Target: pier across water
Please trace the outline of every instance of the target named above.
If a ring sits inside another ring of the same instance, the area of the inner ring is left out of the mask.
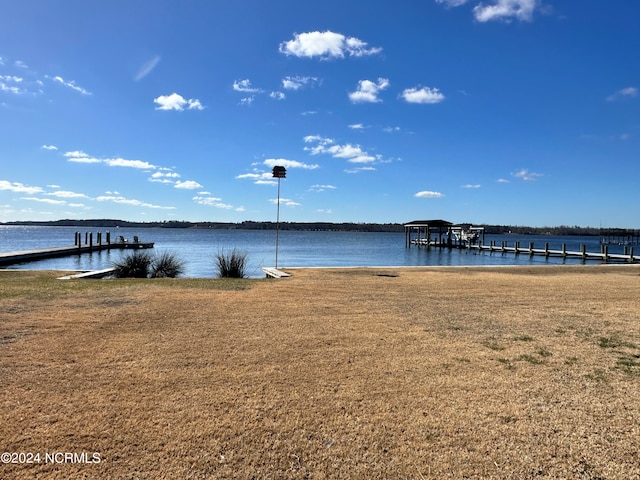
[[[530,242],[526,245],[522,245],[520,241],[515,241],[512,246],[508,246],[506,240],[499,243],[492,241],[486,246],[484,239],[484,230],[480,227],[472,227],[468,225],[454,225],[443,220],[428,220],[426,221],[416,221],[405,224],[406,242],[407,247],[414,245],[428,247],[455,248],[489,252],[512,253],[516,255],[521,255],[570,258],[578,258],[584,260],[599,260],[606,263],[613,262],[635,263],[640,262],[640,255],[634,255],[635,237],[628,237],[633,240],[623,245],[623,253],[609,253],[609,242],[604,242],[601,237],[600,252],[589,252],[583,243],[578,250],[568,250],[566,244],[562,244],[561,249],[550,249],[548,241],[544,243],[544,248],[535,248],[534,242]],[[412,232],[417,232],[417,238],[413,238]]]
[[[74,245],[28,250],[5,252],[0,252],[0,266],[4,266],[46,259],[114,249],[146,249],[155,247],[153,242],[142,242],[135,236],[132,242],[120,235],[116,241],[111,241],[111,237],[108,231],[103,239],[102,232],[99,232],[94,240],[93,233],[85,233],[83,242],[81,233],[76,233]]]

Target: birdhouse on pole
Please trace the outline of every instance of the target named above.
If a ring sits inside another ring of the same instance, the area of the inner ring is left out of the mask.
[[[274,178],[286,178],[286,168],[282,166],[274,166],[272,172]]]

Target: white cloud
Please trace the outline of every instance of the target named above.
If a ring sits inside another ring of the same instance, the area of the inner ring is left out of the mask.
[[[186,181],[177,181],[174,186],[175,188],[193,190],[202,188],[203,186],[197,182],[192,180],[188,180]]]
[[[253,87],[249,79],[234,81],[233,88],[235,91],[249,93],[261,93],[264,91],[259,88]]]
[[[279,100],[283,100],[287,97],[286,96],[283,92],[277,91],[273,91],[275,92],[271,92],[269,96],[274,99]]]
[[[240,105],[243,106],[251,106],[255,99],[255,96],[249,96],[251,97],[246,97],[241,99],[240,101]]]
[[[378,93],[382,90],[386,89],[389,85],[389,80],[384,78],[378,78],[377,83],[375,83],[369,80],[363,80],[359,81],[357,91],[349,93],[349,99],[354,103],[376,103],[381,101],[378,97]]]
[[[22,197],[21,200],[35,201],[37,202],[49,204],[54,205],[66,205],[67,203],[66,201],[62,200],[57,200],[45,198],[27,197]]]
[[[85,194],[68,191],[65,191],[59,190],[54,192],[46,193],[47,196],[53,196],[63,198],[88,198]]]
[[[305,147],[304,150],[309,151],[311,155],[324,154],[328,154],[336,158],[343,158],[352,163],[370,163],[380,159],[369,154],[358,145],[353,145],[349,143],[342,145],[335,144],[334,140],[329,138],[325,138],[318,136],[306,136],[304,139],[305,143],[317,143],[317,145],[310,147]]]
[[[611,102],[619,100],[625,98],[632,98],[638,96],[638,88],[634,87],[628,87],[620,90],[609,96],[606,100]]]
[[[218,208],[227,209],[233,209],[234,207],[229,204],[223,203],[221,198],[214,197],[194,196],[193,200],[200,205],[211,206]]]
[[[163,95],[158,97],[153,100],[158,106],[155,110],[173,110],[182,111],[186,109],[191,110],[202,110],[205,108],[198,99],[187,99],[176,93],[169,95]]]
[[[293,39],[280,44],[279,51],[284,54],[307,58],[318,57],[322,59],[337,58],[344,58],[345,54],[355,57],[378,54],[382,49],[378,47],[367,48],[367,43],[353,37],[346,37],[341,34],[329,31],[321,32],[315,31],[299,34],[295,34]]]
[[[23,78],[15,76],[7,75],[0,75],[0,91],[2,91],[18,95],[22,94],[27,93],[27,89],[22,88],[23,82]]]
[[[270,167],[278,166],[282,166],[286,168],[318,169],[320,165],[314,164],[307,164],[297,161],[293,160],[281,159],[266,159],[263,163]]]
[[[511,174],[514,178],[519,178],[525,181],[534,181],[539,177],[544,175],[542,174],[533,172],[529,172],[528,169],[522,169],[517,172]]]
[[[55,146],[53,145],[42,145],[42,147],[40,148],[47,150],[57,150],[59,149]]]
[[[448,7],[456,7],[465,4],[469,0],[436,0],[436,3],[442,3],[446,5]]]
[[[101,163],[102,160],[92,157],[82,151],[69,151],[64,154],[65,157],[67,157],[69,162],[84,163]]]
[[[500,178],[497,181],[497,183],[510,183],[508,179]]]
[[[464,184],[466,185],[462,185],[461,188],[470,189],[476,189],[481,188],[481,185],[479,184]]]
[[[373,167],[370,166],[366,167],[361,167],[350,169],[344,169],[345,173],[354,174],[366,171],[373,171],[377,170]]]
[[[252,179],[256,180],[261,179],[268,179],[272,178],[272,173],[266,172],[262,173],[249,173],[237,175],[235,178],[238,179]]]
[[[161,57],[157,55],[151,59],[144,63],[140,68],[134,77],[134,81],[139,81],[145,77],[153,71],[159,62]]]
[[[65,81],[62,77],[58,76],[54,76],[56,77],[48,77],[46,78],[51,78],[52,80],[76,91],[84,95],[91,95],[91,92],[90,92],[83,88],[75,84],[75,81]]]
[[[348,128],[355,130],[361,130],[365,128],[365,127],[362,123],[358,123],[356,124],[352,124],[348,125]]]
[[[418,198],[441,198],[445,196],[442,193],[434,191],[419,191],[421,192],[417,192],[414,196]]]
[[[413,88],[409,88],[404,90],[401,95],[404,100],[409,103],[426,104],[436,104],[444,101],[445,97],[437,88],[424,87],[420,88],[415,87]]]
[[[105,201],[134,206],[150,208],[159,209],[164,209],[171,210],[176,208],[174,207],[168,207],[156,205],[134,199],[128,199],[124,197],[120,196],[107,195],[97,197],[96,200],[101,202]]]
[[[291,90],[298,90],[306,86],[311,85],[315,83],[319,83],[318,77],[302,76],[286,76],[282,81],[282,85],[284,89]]]
[[[152,182],[165,183],[174,183],[176,178],[180,178],[180,174],[173,172],[164,173],[160,172],[154,172],[148,180]]]
[[[141,169],[149,170],[150,169],[156,169],[156,166],[145,161],[137,160],[131,160],[120,158],[114,158],[100,159],[93,157],[82,151],[70,151],[63,154],[68,158],[68,161],[78,163],[102,163],[112,167],[123,167]]]
[[[522,21],[532,21],[534,11],[538,8],[549,11],[547,7],[543,6],[541,0],[490,0],[488,5],[483,2],[476,5],[473,9],[474,16],[477,21],[482,23],[495,20],[502,20],[508,22],[513,18]],[[443,4],[447,7],[457,7],[466,4],[470,0],[434,0],[438,3]]]
[[[290,206],[300,206],[301,204],[290,199],[284,198],[280,198],[280,201],[279,199],[281,205]],[[269,199],[270,202],[275,204],[279,203],[277,198],[275,199]]]
[[[114,166],[142,169],[154,169],[158,167],[149,163],[145,161],[137,160],[130,160],[119,158],[114,159],[106,159],[102,161],[109,166],[116,167]]]
[[[538,6],[539,0],[494,0],[494,4],[486,5],[481,3],[474,7],[473,11],[475,19],[480,22],[486,22],[494,20],[503,20],[508,21],[514,17],[521,21],[532,21],[534,9]]]
[[[18,182],[11,182],[4,180],[0,180],[0,190],[4,190],[19,193],[24,193],[29,194],[40,193],[44,190],[40,187],[34,187],[28,186]]]
[[[318,185],[313,185],[309,187],[309,191],[315,192],[318,193],[322,192],[326,190],[333,190],[337,188],[337,187],[328,184],[324,185],[316,184]]]

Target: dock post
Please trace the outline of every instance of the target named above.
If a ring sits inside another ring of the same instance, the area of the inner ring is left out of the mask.
[[[583,261],[586,260],[586,247],[583,243],[582,245],[581,243],[580,248]]]
[[[566,243],[563,243],[562,246],[562,256],[565,257],[567,256],[566,251]]]
[[[547,242],[545,242],[545,257],[548,257],[549,255],[549,243]]]
[[[530,242],[529,245],[529,255],[532,256],[533,256],[534,252],[533,253],[534,247],[534,242]]]
[[[629,261],[630,263],[634,263],[634,247],[632,246],[630,246]]]
[[[520,252],[519,251],[520,246],[520,242],[518,241],[517,240],[514,244],[514,251],[517,256]]]
[[[111,242],[110,236],[110,232],[106,232],[106,242],[109,246]]]
[[[603,247],[604,262],[607,263],[608,263],[608,245],[604,245]]]
[[[89,233],[89,249],[92,250],[93,244],[93,232]]]
[[[97,234],[97,242],[100,247],[102,244],[102,234],[103,233],[99,232]]]
[[[85,239],[84,244],[88,244],[88,234],[89,236],[88,232],[85,232]]]

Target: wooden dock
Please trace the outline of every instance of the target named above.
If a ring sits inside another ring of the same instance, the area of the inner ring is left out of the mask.
[[[599,260],[606,263],[611,262],[634,263],[640,262],[640,256],[634,254],[634,250],[633,246],[624,249],[625,253],[609,253],[608,245],[601,245],[601,252],[588,252],[585,245],[580,245],[580,251],[575,251],[567,250],[566,244],[563,244],[561,250],[550,249],[547,242],[544,248],[535,248],[534,242],[529,242],[527,246],[522,246],[517,240],[510,248],[505,240],[499,244],[493,240],[488,246],[481,243],[464,245],[463,244],[435,241],[431,241],[424,238],[411,240],[411,244],[419,246],[449,248],[457,248],[488,252],[507,253],[511,253],[517,255],[521,255],[570,258],[578,258],[584,261],[589,260]]]
[[[93,236],[86,236],[89,242],[81,243],[81,234],[76,234],[76,245],[7,252],[0,253],[0,266],[5,266],[59,257],[69,256],[114,249],[146,249],[155,247],[153,242],[140,242],[135,239],[132,243],[121,237],[115,242],[111,242],[108,234],[107,241],[103,243],[101,235],[98,234],[99,243],[93,243]]]

